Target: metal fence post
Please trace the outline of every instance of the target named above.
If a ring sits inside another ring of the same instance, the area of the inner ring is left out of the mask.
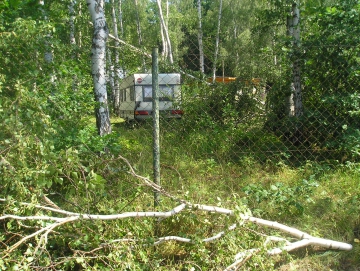
[[[153,97],[152,101],[152,105],[153,111],[152,110],[153,118],[153,164],[154,180],[155,184],[160,185],[160,149],[159,134],[160,130],[159,125],[159,95],[158,72],[158,47],[154,47],[152,54],[152,97]],[[160,193],[154,190],[154,205],[155,209],[159,204],[160,198]]]

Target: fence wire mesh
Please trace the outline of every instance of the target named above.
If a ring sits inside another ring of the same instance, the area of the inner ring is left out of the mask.
[[[204,59],[204,73],[201,73],[198,37],[193,33],[186,39],[187,45],[176,57],[176,64],[160,63],[160,102],[162,141],[164,146],[161,151],[164,156],[190,155],[223,161],[238,161],[245,157],[250,157],[262,163],[273,161],[293,165],[299,165],[307,161],[348,162],[359,161],[359,52],[358,28],[348,28],[346,24],[330,24],[338,15],[325,19],[315,18],[321,24],[316,31],[310,31],[310,22],[304,23],[301,30],[301,43],[294,47],[292,38],[286,35],[271,37],[274,46],[256,50],[251,41],[239,52],[228,53],[220,52],[214,65],[214,42],[207,36],[203,45]],[[84,68],[91,65],[85,48],[89,49],[92,32],[84,33],[81,45],[74,45],[68,50],[64,50],[67,37],[54,33],[49,36],[46,26],[40,26],[40,32],[25,26],[19,21],[16,26],[19,30],[26,29],[21,37],[10,33],[3,33],[2,45],[13,43],[14,47],[6,47],[6,51],[2,51],[2,73],[9,86],[20,79],[15,75],[29,76],[29,81],[35,89],[40,87],[49,92],[48,100],[53,102],[59,117],[63,117],[61,105],[64,97],[57,96],[58,88],[74,90],[67,98],[78,105],[80,114],[86,113],[81,108],[81,101],[91,97],[92,80]],[[130,46],[118,44],[115,39],[109,39],[107,45],[107,87],[111,114],[129,123],[122,135],[136,134],[143,135],[139,142],[147,156],[151,156],[151,146],[147,141],[152,135],[150,118],[152,113],[151,102],[151,57],[141,48],[137,51]],[[297,109],[292,86],[294,79],[294,65],[299,67],[300,96],[301,108]],[[133,65],[141,66],[140,72],[126,67],[130,57]],[[42,87],[35,82],[43,76]],[[46,55],[52,54],[51,59],[44,59]],[[119,58],[118,65],[114,65],[115,58]],[[215,65],[216,77],[212,76]],[[295,110],[302,110],[298,115]],[[118,91],[114,85],[116,80]]]
[[[193,71],[181,69],[181,95],[177,95],[173,107],[170,102],[175,98],[173,91],[166,79],[159,84],[165,98],[160,98],[162,106],[161,125],[164,146],[161,150],[164,155],[180,156],[189,154],[219,161],[238,161],[245,157],[250,157],[262,163],[272,162],[283,163],[294,166],[303,164],[307,161],[333,163],[358,162],[358,134],[359,130],[358,107],[359,96],[358,63],[357,59],[359,54],[358,46],[335,44],[315,46],[304,44],[296,54],[278,55],[277,63],[268,70],[277,70],[275,75],[259,73],[252,77],[255,73],[242,77],[217,76],[214,84],[211,75],[195,79],[191,76]],[[150,87],[143,87],[141,94],[149,103],[141,103],[139,109],[146,110],[134,114],[146,114],[133,117],[138,121],[136,129],[142,129],[143,134],[151,135],[151,123],[144,120],[151,116],[150,97]],[[295,56],[298,60],[301,71],[301,113],[296,116],[294,97],[292,90],[292,65],[291,61]],[[139,105],[133,102],[132,107]],[[318,60],[320,52],[322,60]],[[194,58],[193,66],[197,64]],[[172,75],[167,74],[169,80]],[[170,140],[165,143],[166,137]]]

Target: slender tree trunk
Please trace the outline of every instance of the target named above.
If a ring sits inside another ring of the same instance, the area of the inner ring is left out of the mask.
[[[119,21],[120,29],[121,37],[123,37],[124,31],[123,24],[123,20],[122,5],[122,0],[118,0],[118,5]]]
[[[70,33],[69,38],[71,50],[71,57],[74,61],[76,57],[76,50],[75,52],[76,47],[75,30],[75,7],[76,1],[74,0],[70,0],[69,9],[69,23]],[[72,87],[73,91],[76,91],[77,89],[77,76],[75,75],[73,76],[73,80]]]
[[[287,98],[288,108],[288,115],[293,116],[300,117],[303,113],[302,97],[301,84],[301,71],[300,62],[298,57],[300,42],[300,24],[299,26],[300,18],[300,13],[298,7],[295,2],[292,7],[292,11],[290,16],[288,16],[287,22],[288,28],[288,32],[289,36],[291,36],[293,41],[293,45],[294,59],[292,64],[293,78],[291,85],[291,95]]]
[[[111,128],[108,105],[108,101],[106,87],[106,42],[108,35],[108,30],[104,13],[104,4],[102,0],[87,0],[88,7],[94,27],[94,31],[92,43],[92,73],[93,77],[95,98],[98,104],[95,109],[96,121],[99,135],[102,136],[111,133]]]
[[[142,46],[142,36],[141,29],[140,18],[138,10],[139,8],[138,1],[136,0],[134,0],[135,7],[136,13],[136,20],[137,28],[138,40],[139,48],[143,47]],[[143,70],[145,70],[146,66],[144,56],[142,59]]]
[[[299,57],[300,41],[300,12],[297,4],[294,3],[292,9],[293,9],[293,13],[294,39],[294,51],[296,55],[296,58],[293,64],[293,74],[294,94],[295,117],[300,117],[303,113],[302,95],[301,84],[301,70]]]
[[[202,13],[201,4],[201,0],[199,0],[197,1],[198,19],[198,36],[199,52],[200,70],[201,73],[204,73],[204,58],[203,45],[203,41],[202,22]]]
[[[56,77],[53,66],[53,58],[54,58],[52,42],[52,35],[51,31],[48,31],[48,34],[46,34],[44,43],[45,47],[44,59],[51,71],[50,72],[50,82],[55,85]],[[40,10],[42,13],[44,20],[44,21],[49,22],[49,18],[45,9],[44,8],[45,3],[44,0],[40,0],[39,2],[40,6]]]
[[[117,1],[118,5],[118,14],[119,12],[118,18],[120,29],[120,37],[123,38],[124,34],[123,21],[122,4],[122,0],[119,0]],[[126,76],[126,72],[125,67],[119,65],[119,78],[122,79]],[[117,41],[120,47],[120,43],[118,39]],[[120,62],[120,58],[119,56],[119,60]]]
[[[219,46],[219,42],[220,28],[221,24],[222,8],[222,0],[220,0],[219,12],[218,19],[218,23],[216,39],[215,50],[214,56],[213,71],[213,83],[215,83],[216,76],[216,72],[217,62]]]
[[[167,47],[167,52],[170,63],[173,64],[173,59],[171,46],[171,42],[169,36],[168,29],[164,19],[163,13],[162,11],[161,0],[157,0],[157,2],[159,10],[160,19],[162,27],[166,41]]]
[[[73,48],[76,44],[75,35],[75,2],[74,0],[70,0],[69,9],[69,16],[70,36],[70,44]]]
[[[162,34],[163,44],[166,44],[165,46],[164,57],[165,59],[168,56],[169,52],[168,46],[167,45],[164,33],[163,33],[162,31],[161,36]],[[170,2],[166,1],[166,19],[165,21],[166,29],[168,29],[169,17],[169,3]],[[161,26],[162,29],[162,24],[160,24]],[[163,31],[163,29],[161,30]]]
[[[160,31],[162,42],[162,53],[161,51],[162,59],[164,60],[166,59],[168,52],[166,39],[165,38],[163,25],[160,22]]]
[[[45,37],[45,49],[44,58],[46,63],[51,63],[53,60],[53,54],[51,46],[51,33],[48,33]],[[48,17],[44,8],[45,3],[44,0],[40,0],[39,3],[41,12],[45,21],[48,21]]]
[[[290,92],[289,96],[287,96],[285,101],[286,105],[287,114],[290,118],[291,117],[295,115],[294,97],[294,82],[291,82],[290,87]],[[290,14],[287,18],[287,26],[288,36],[293,37],[293,33],[294,31],[292,14]]]
[[[78,33],[77,31],[78,37],[78,44],[77,44],[80,49],[82,46],[82,34],[81,29],[78,29]],[[81,18],[82,16],[82,2],[81,0],[78,4],[78,12],[79,10],[78,17]]]
[[[116,37],[115,41],[114,60],[114,70],[112,75],[113,77],[113,88],[112,90],[114,102],[114,110],[117,115],[119,114],[120,102],[120,96],[119,83],[121,71],[120,72],[119,59],[119,47],[120,45],[117,39],[119,38],[118,31],[115,7],[115,1],[111,0],[112,7],[111,8],[113,24],[113,32],[115,37]]]

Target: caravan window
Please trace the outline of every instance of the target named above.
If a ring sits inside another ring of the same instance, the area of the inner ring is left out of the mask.
[[[159,97],[159,101],[171,101],[174,97],[174,87],[172,86],[164,85],[160,85],[159,88],[159,93],[160,91]],[[144,101],[152,101],[152,86],[144,86],[143,89]]]
[[[152,86],[144,86],[143,89],[143,98],[144,96],[143,100],[146,101],[152,101]]]
[[[173,86],[163,85],[164,86],[159,86],[160,94],[160,99],[162,99],[164,101],[169,101],[173,99],[174,97],[174,88]]]
[[[120,93],[119,97],[120,95],[119,99],[120,97],[120,102],[123,102],[124,100],[123,96],[124,92],[123,88],[121,91],[120,89]]]
[[[133,86],[131,87],[130,88],[130,101],[135,101],[135,87]]]

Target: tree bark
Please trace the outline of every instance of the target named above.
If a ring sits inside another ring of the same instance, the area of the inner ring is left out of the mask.
[[[119,64],[119,42],[115,38],[114,62],[114,70],[111,76],[113,76],[113,88],[112,90],[114,102],[114,110],[117,115],[119,114],[120,101],[120,97],[119,82],[122,73]],[[111,0],[112,7],[111,8],[113,24],[113,29],[114,35],[118,40],[118,29],[116,16],[115,5],[115,1]]]
[[[222,0],[220,0],[219,12],[218,19],[218,23],[216,39],[215,50],[214,56],[213,71],[213,83],[215,83],[216,75],[216,70],[218,54],[219,46],[219,42],[220,28],[221,24],[222,8]]]
[[[75,29],[75,7],[76,1],[74,0],[70,0],[69,7],[69,22],[70,32],[69,39],[71,51],[71,57],[74,61],[76,58],[76,48]],[[78,78],[77,80],[77,75],[73,75],[73,80],[72,87],[73,91],[76,91],[77,89],[77,84]]]
[[[70,44],[73,48],[76,43],[75,36],[75,1],[73,0],[71,0],[69,6],[69,17],[70,35]]]
[[[163,25],[164,24],[160,23],[160,31],[162,42],[162,53],[161,51],[162,59],[165,60],[166,58],[168,53],[167,44],[164,33]]]
[[[46,63],[52,63],[53,59],[53,53],[51,43],[51,39],[52,37],[51,32],[47,32],[49,33],[45,36],[45,49],[44,58]],[[39,0],[40,10],[45,21],[48,22],[48,17],[44,8],[45,3],[44,0]]]
[[[290,95],[287,99],[288,109],[288,115],[291,116],[300,117],[303,113],[302,95],[301,86],[301,71],[300,62],[298,57],[300,42],[300,24],[299,26],[300,19],[300,15],[299,8],[295,2],[292,7],[292,11],[290,15],[287,20],[288,30],[288,34],[292,39],[292,46],[294,57],[294,59],[292,63],[292,67],[293,79],[291,84]]]
[[[293,64],[293,78],[294,90],[293,88],[294,97],[295,115],[296,117],[300,117],[303,113],[302,95],[301,84],[301,70],[299,58],[298,53],[299,55],[300,39],[300,12],[297,4],[295,2],[292,7],[293,23],[294,29],[293,33],[294,41],[294,49],[295,57],[296,57]]]
[[[136,23],[137,27],[138,41],[139,46],[141,49],[142,43],[142,35],[141,31],[140,16],[138,10],[139,10],[138,5],[138,1],[136,0],[134,0],[135,7],[136,13]],[[145,60],[143,57],[142,60],[143,70],[147,69],[146,68]]]
[[[201,0],[199,0],[197,1],[198,19],[198,35],[199,53],[200,71],[203,75],[204,71],[204,60],[203,45],[203,41],[202,22],[202,13],[201,4]]]
[[[157,0],[157,2],[159,10],[159,14],[162,28],[164,36],[165,36],[167,52],[167,55],[171,64],[173,64],[173,59],[171,46],[171,42],[169,37],[167,25],[166,25],[163,14],[161,4],[161,0]]]
[[[122,5],[122,0],[118,0],[118,5],[119,21],[120,29],[121,37],[123,37],[124,31],[123,24],[123,20]]]
[[[96,121],[99,135],[102,136],[111,133],[111,126],[108,106],[108,102],[106,86],[106,42],[108,35],[108,29],[105,18],[104,11],[104,4],[102,0],[87,0],[88,7],[94,27],[94,32],[92,42],[92,74],[93,78],[95,99],[98,103],[95,109]]]

